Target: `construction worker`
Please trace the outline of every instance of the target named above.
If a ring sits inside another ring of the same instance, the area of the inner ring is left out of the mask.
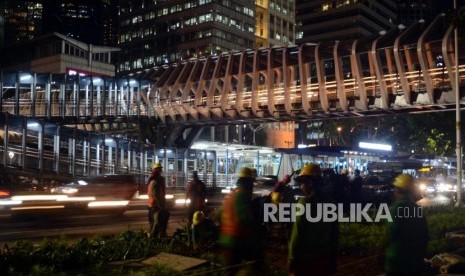
[[[154,164],[151,175],[149,178],[149,182],[147,194],[148,194],[148,219],[150,226],[149,230],[149,234],[153,237],[166,236],[166,231],[169,215],[169,213],[166,209],[166,202],[165,195],[166,185],[165,178],[161,175],[163,166],[158,162]]]
[[[286,191],[288,187],[288,185],[291,181],[291,176],[289,175],[285,175],[282,180],[276,182],[276,183],[271,193],[271,202],[277,205],[282,202],[284,201]]]
[[[237,265],[244,261],[255,261],[260,258],[260,247],[258,243],[259,239],[257,218],[254,218],[252,204],[252,199],[253,185],[255,178],[253,171],[247,167],[243,167],[238,171],[237,189],[225,197],[221,211],[219,244],[223,247],[224,260],[225,266],[229,268],[225,273],[229,275],[233,275],[240,269]]]
[[[288,186],[291,181],[291,175],[285,175],[282,180],[278,180],[272,190],[269,196],[269,200],[274,204],[279,207],[279,204],[284,203],[291,203],[295,201],[294,196],[290,187]],[[265,224],[265,226],[270,235],[277,234],[278,239],[285,239],[285,242],[288,242],[292,228],[292,222],[278,222],[274,223],[270,222]]]
[[[364,181],[360,173],[360,169],[356,169],[354,172],[354,177],[350,182],[350,195],[351,199],[350,202],[354,203],[358,203],[362,202],[362,198]]]
[[[208,246],[214,244],[218,238],[218,229],[214,224],[212,220],[206,217],[205,216],[204,212],[200,211],[196,211],[193,215],[192,226],[192,242],[194,250],[201,248],[208,248]]]
[[[337,222],[325,222],[323,221],[311,222],[307,220],[305,214],[296,217],[293,227],[291,237],[289,244],[288,263],[289,272],[297,276],[300,275],[327,275],[335,271],[336,267],[336,261],[338,234],[338,226]],[[315,164],[307,164],[302,169],[300,175],[294,180],[300,184],[305,196],[299,199],[298,203],[305,206],[309,203],[313,218],[317,216],[312,212],[317,211],[316,205],[326,203],[334,203],[333,199],[322,193],[320,188],[322,184],[322,173],[320,167]]]
[[[408,174],[399,174],[394,181],[394,200],[390,207],[390,213],[392,218],[392,222],[387,221],[387,227],[386,236],[387,245],[385,253],[385,267],[386,275],[423,275],[425,271],[424,260],[427,252],[428,234],[428,228],[426,220],[420,207],[416,203],[413,197],[415,192],[414,187],[414,178]]]
[[[186,202],[189,198],[188,222],[190,226],[193,216],[196,211],[204,211],[205,206],[206,194],[206,186],[203,181],[199,179],[197,171],[193,171],[193,180],[189,182],[186,195]]]

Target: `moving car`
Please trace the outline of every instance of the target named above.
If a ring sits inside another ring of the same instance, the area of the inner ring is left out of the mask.
[[[416,179],[415,183],[418,188],[424,197],[425,196],[431,195],[436,197],[438,190],[436,178],[418,178],[420,179]]]
[[[369,175],[364,178],[364,183],[362,186],[362,201],[365,203],[374,203],[372,204],[386,203],[390,204],[393,199],[393,193],[394,189],[393,182],[395,178],[395,175],[385,174],[378,175]]]
[[[97,176],[77,179],[70,183],[52,188],[51,191],[54,194],[62,194],[71,195],[77,197],[94,197],[98,200],[110,200],[114,199],[123,200],[129,200],[134,197],[138,189],[138,185],[133,176],[131,175],[103,175],[101,176]]]
[[[69,182],[63,184],[58,182],[48,183],[45,185],[40,185],[41,189],[31,189],[32,185],[28,185],[29,188],[15,189],[11,192],[10,196],[1,202],[9,211],[18,212],[53,210],[57,210],[61,209],[68,210],[113,210],[118,213],[126,210],[130,200],[137,196],[138,188],[138,184],[132,175],[100,175],[102,176],[84,177],[77,178]]]
[[[268,196],[271,192],[278,179],[276,176],[272,175],[264,175],[262,176],[257,176],[257,177],[254,184],[253,193],[254,196]],[[236,187],[236,180],[233,180],[234,185],[229,185],[223,188],[221,192],[224,195],[231,193]]]
[[[458,182],[454,179],[439,179],[441,180],[437,180],[437,192],[441,194],[447,195],[454,194],[457,192],[457,186],[456,182]]]
[[[390,204],[394,199],[394,181],[398,174],[373,174],[365,177],[364,180],[364,184],[362,187],[362,201],[365,203],[371,203],[376,204],[385,203]],[[424,195],[421,191],[419,186],[415,184],[413,195],[415,200],[417,201],[423,198]]]

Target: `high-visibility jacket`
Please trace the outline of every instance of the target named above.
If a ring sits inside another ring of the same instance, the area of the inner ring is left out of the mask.
[[[158,209],[164,209],[166,204],[165,194],[166,194],[165,190],[166,190],[165,178],[159,174],[151,176],[152,178],[149,184],[148,189],[148,206],[151,207]]]
[[[227,246],[231,246],[240,240],[244,242],[244,239],[252,239],[253,231],[253,216],[251,204],[251,195],[249,195],[244,191],[239,189],[234,192],[225,198],[221,213],[220,236],[220,244]]]

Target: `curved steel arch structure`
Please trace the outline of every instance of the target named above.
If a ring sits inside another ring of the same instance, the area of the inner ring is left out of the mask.
[[[104,128],[111,129],[116,124],[124,124],[121,128],[136,127],[141,121],[169,127],[179,125],[200,127],[209,124],[234,124],[245,122],[297,121],[315,119],[378,115],[396,113],[428,112],[455,109],[455,71],[459,68],[460,90],[464,95],[465,73],[465,43],[459,43],[459,66],[455,65],[454,54],[453,27],[449,25],[444,15],[439,15],[431,23],[419,22],[406,28],[398,28],[381,35],[367,37],[352,41],[341,41],[298,45],[287,47],[263,48],[182,61],[176,64],[163,66],[121,78],[106,78],[87,76],[75,76],[18,72],[0,72],[0,107],[3,112],[67,124],[81,124],[91,131],[99,131]]]
[[[407,28],[399,28],[378,36],[374,36],[352,41],[337,41],[333,43],[306,44],[281,48],[249,50],[205,58],[187,60],[166,68],[154,68],[153,72],[164,71],[155,81],[148,94],[148,102],[158,118],[164,123],[187,123],[216,121],[247,120],[271,121],[386,114],[396,112],[425,112],[455,108],[455,93],[453,88],[455,68],[452,29],[447,23],[443,13],[429,24],[419,22]],[[460,46],[460,87],[465,83],[464,47],[463,42]]]

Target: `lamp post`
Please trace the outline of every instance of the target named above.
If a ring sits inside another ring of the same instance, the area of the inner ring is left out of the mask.
[[[454,47],[455,69],[455,85],[456,101],[456,145],[457,167],[457,199],[456,206],[462,206],[462,160],[461,137],[461,126],[460,103],[459,78],[458,41],[458,28],[459,27],[455,26],[454,35]],[[458,13],[456,0],[454,0],[453,3],[454,11]]]

